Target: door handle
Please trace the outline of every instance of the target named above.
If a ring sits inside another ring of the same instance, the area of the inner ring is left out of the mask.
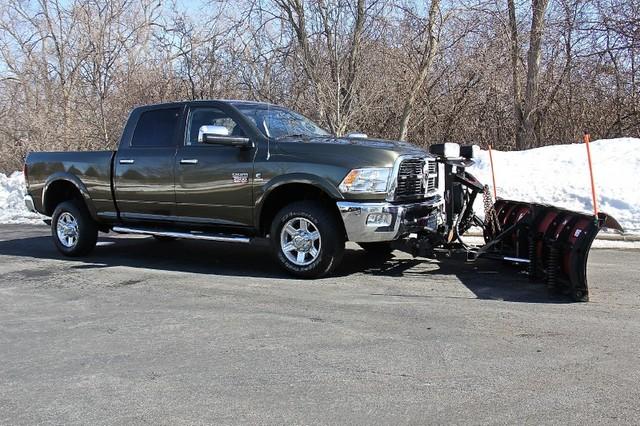
[[[180,162],[180,164],[197,164],[198,162],[198,160],[196,159],[181,159]]]
[[[136,162],[132,159],[120,159],[119,162],[121,164],[133,164]]]

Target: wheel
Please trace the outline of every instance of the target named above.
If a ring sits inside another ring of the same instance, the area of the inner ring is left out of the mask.
[[[153,238],[158,241],[161,242],[171,242],[177,240],[177,238],[176,237],[157,235],[153,235]]]
[[[390,242],[371,242],[369,243],[357,243],[360,247],[369,253],[376,256],[385,257],[390,257],[393,251],[393,247],[392,247]]]
[[[279,264],[290,273],[297,276],[307,278],[316,278],[324,276],[332,272],[340,263],[344,252],[345,242],[341,224],[330,210],[321,204],[313,201],[302,201],[290,204],[279,211],[272,222],[270,234],[272,246]]]
[[[58,205],[55,209],[52,218],[51,227],[53,240],[57,248],[63,255],[72,257],[85,255],[92,251],[97,243],[98,229],[96,223],[94,222],[85,206],[81,203],[76,201],[67,201]]]

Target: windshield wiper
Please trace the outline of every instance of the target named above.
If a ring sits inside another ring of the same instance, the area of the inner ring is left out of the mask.
[[[284,135],[276,138],[276,140],[279,140],[287,138],[307,138],[311,137],[311,135],[305,134],[287,134],[289,135]]]

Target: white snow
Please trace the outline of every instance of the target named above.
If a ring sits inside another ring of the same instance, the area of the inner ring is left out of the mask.
[[[42,223],[42,216],[28,211],[24,203],[24,196],[26,192],[24,177],[23,172],[13,172],[9,177],[0,172],[0,223],[4,224],[21,223]]]
[[[544,203],[589,213],[593,212],[590,180],[586,146],[581,143],[575,144],[550,146],[523,151],[504,152],[492,150],[497,193],[498,198]],[[619,138],[594,141],[590,145],[599,210],[609,214],[618,220],[627,233],[640,233],[640,138]],[[468,169],[479,181],[492,187],[491,171],[488,151],[482,150],[474,166]],[[480,198],[475,206],[477,212],[483,214],[482,202]]]

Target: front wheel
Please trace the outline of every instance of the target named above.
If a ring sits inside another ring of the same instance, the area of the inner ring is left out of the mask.
[[[270,234],[271,242],[279,264],[291,274],[306,278],[317,278],[330,274],[340,263],[343,255],[345,243],[341,225],[333,213],[326,207],[319,203],[311,201],[302,201],[293,203],[285,207],[277,213],[272,224]]]
[[[57,249],[64,255],[72,257],[85,255],[92,251],[96,245],[98,233],[98,228],[84,205],[79,202],[73,201],[67,201],[58,205],[54,211],[51,224],[52,236]]]

